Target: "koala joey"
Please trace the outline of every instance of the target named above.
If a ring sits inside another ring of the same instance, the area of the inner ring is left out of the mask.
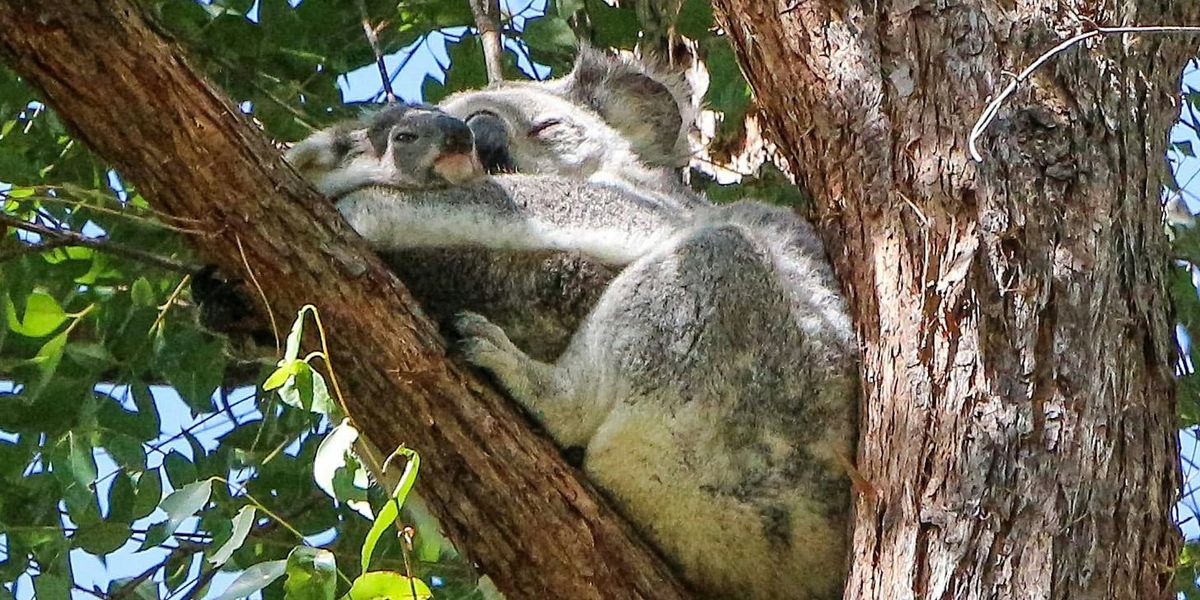
[[[749,201],[716,207],[681,187],[668,167],[677,162],[686,119],[677,91],[640,65],[586,50],[570,76],[547,83],[506,83],[449,97],[440,108],[474,130],[481,166],[518,173],[425,191],[349,174],[349,165],[364,164],[360,174],[407,168],[427,171],[429,162],[400,166],[383,148],[369,143],[372,118],[322,138],[329,151],[317,178],[338,181],[337,207],[359,233],[384,254],[472,249],[494,256],[569,256],[608,271],[587,283],[601,289],[585,294],[586,316],[572,324],[565,348],[552,361],[530,352],[530,333],[471,311],[455,319],[467,360],[486,370],[545,427],[561,446],[584,448],[583,469],[706,598],[840,598],[847,552],[849,481],[843,466],[852,458],[856,418],[855,346],[848,316],[822,247],[810,225],[789,211]],[[519,263],[519,267],[550,271],[524,277],[552,276],[561,263]],[[354,149],[332,143],[340,134]],[[436,276],[453,277],[448,265]]]

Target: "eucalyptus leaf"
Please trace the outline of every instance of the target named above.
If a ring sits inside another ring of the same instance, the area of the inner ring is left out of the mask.
[[[260,591],[285,574],[287,566],[287,560],[274,560],[253,565],[244,570],[216,600],[237,600],[249,597],[253,593]]]
[[[212,488],[212,479],[208,479],[192,483],[172,493],[162,500],[159,507],[167,513],[167,520],[165,526],[168,534],[174,533],[181,523],[203,509],[210,499]]]
[[[103,556],[115,551],[121,547],[129,540],[131,533],[129,525],[125,523],[102,521],[96,523],[80,526],[70,540],[74,545],[94,555]]]
[[[337,577],[336,561],[333,553],[327,550],[298,545],[288,556],[286,572],[287,576],[284,586],[286,600],[334,600],[336,591]]]
[[[394,455],[401,455],[407,458],[405,468],[396,487],[391,496],[381,509],[375,520],[364,541],[361,552],[361,572],[366,573],[369,569],[369,565],[377,543],[387,529],[395,522],[404,503],[415,482],[420,467],[420,458],[416,451],[402,446],[395,451]]]
[[[425,600],[432,597],[432,593],[428,586],[420,579],[408,577],[400,573],[389,571],[378,571],[365,573],[354,581],[348,594],[344,596],[344,600],[375,600],[379,599],[400,600]]]
[[[25,298],[25,306],[23,316],[17,320],[17,310],[9,297],[5,296],[6,305],[5,310],[9,328],[13,331],[28,337],[38,338],[47,336],[55,331],[67,320],[68,316],[59,304],[51,295],[41,291],[34,291]]]
[[[255,519],[255,506],[247,505],[241,508],[233,520],[233,528],[231,537],[208,559],[213,566],[219,567],[229,560],[233,553],[241,547],[250,531]]]
[[[332,498],[346,502],[358,513],[369,519],[374,518],[370,505],[362,499],[345,497],[339,494],[334,484],[335,476],[339,469],[353,469],[356,474],[363,471],[357,460],[349,460],[348,456],[353,456],[353,445],[360,435],[347,418],[329,431],[318,447],[313,462],[313,478],[319,488]]]

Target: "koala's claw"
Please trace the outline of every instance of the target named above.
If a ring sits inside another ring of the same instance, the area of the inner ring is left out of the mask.
[[[471,312],[464,311],[457,314],[454,321],[455,328],[462,337],[459,347],[467,361],[475,365],[493,370],[520,355],[520,351],[509,339],[501,328],[493,324],[484,316]]]
[[[493,324],[485,317],[474,312],[462,311],[456,315],[454,324],[456,329],[464,339],[476,338],[488,342],[499,350],[511,352],[519,352],[501,328]]]

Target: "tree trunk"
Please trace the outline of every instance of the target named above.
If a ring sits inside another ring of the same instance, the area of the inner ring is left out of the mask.
[[[982,165],[967,157],[966,137],[988,99],[1037,56],[1090,21],[1107,24],[1193,24],[1200,15],[1200,4],[1190,0],[895,2],[716,0],[717,10],[784,158],[814,198],[821,227],[852,303],[863,351],[863,423],[858,466],[876,492],[857,496],[852,565],[846,598],[1090,598],[1168,598],[1180,538],[1170,516],[1179,488],[1170,309],[1165,284],[1168,247],[1159,206],[1168,126],[1174,121],[1180,68],[1195,51],[1195,37],[1130,35],[1107,38],[1060,53],[1012,97],[984,137]]]
[[[686,595],[665,566],[562,460],[551,442],[531,432],[521,414],[459,366],[448,361],[437,331],[415,308],[406,291],[348,228],[336,211],[283,163],[278,152],[231,104],[190,69],[181,51],[155,32],[132,0],[0,0],[0,57],[42,91],[46,101],[84,142],[119,169],[158,208],[176,216],[203,219],[210,234],[193,237],[197,248],[224,271],[258,281],[277,319],[286,324],[303,303],[316,303],[332,340],[332,363],[348,390],[349,412],[361,431],[380,448],[390,449],[403,442],[423,453],[419,489],[452,540],[512,598],[680,598]]]

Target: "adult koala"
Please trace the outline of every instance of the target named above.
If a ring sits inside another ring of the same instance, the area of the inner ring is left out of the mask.
[[[509,175],[471,183],[475,167],[442,142],[447,133],[431,134],[436,146],[416,165],[397,160],[399,148],[426,140],[404,117],[381,116],[298,146],[292,158],[323,187],[336,180],[338,207],[360,234],[382,251],[401,254],[419,248],[473,247],[496,253],[564,252],[618,270],[554,363],[532,357],[503,328],[473,312],[456,319],[467,359],[488,371],[541,422],[561,446],[585,448],[584,469],[681,571],[686,580],[707,597],[769,599],[840,598],[847,550],[849,485],[844,466],[852,455],[856,419],[853,335],[822,247],[809,225],[790,212],[750,201],[715,207],[684,190],[661,164],[671,162],[686,122],[672,89],[637,64],[587,52],[567,78],[547,83],[508,83],[447,98],[441,108],[475,129],[479,154],[489,166],[551,175]],[[442,170],[464,185],[435,191],[412,191],[412,168],[429,170],[431,164],[469,165]],[[332,156],[336,159],[306,163],[302,156]],[[413,116],[428,109],[400,109]]]

